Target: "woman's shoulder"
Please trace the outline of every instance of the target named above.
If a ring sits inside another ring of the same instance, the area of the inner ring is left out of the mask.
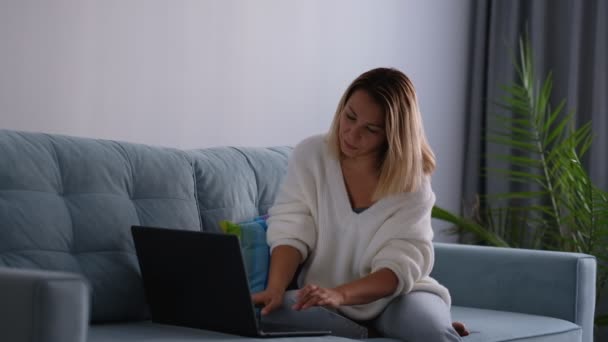
[[[415,203],[426,203],[430,202],[434,203],[435,199],[435,195],[432,188],[431,181],[431,177],[427,175],[422,178],[422,179],[418,187],[415,191],[398,193],[394,195],[397,199],[397,202],[401,204],[404,207],[409,207]]]
[[[325,153],[326,145],[325,134],[317,134],[319,135],[314,135],[307,138],[298,143],[294,148],[293,153],[295,157],[299,159],[302,158],[306,160],[310,160],[310,158],[320,157]]]

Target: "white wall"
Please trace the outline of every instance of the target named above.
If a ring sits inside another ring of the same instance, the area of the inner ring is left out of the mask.
[[[439,205],[456,210],[460,207],[468,34],[471,1],[409,1],[247,0],[190,1],[182,0],[0,0],[0,127],[5,128],[120,140],[186,148],[231,145],[263,146],[293,144],[309,135],[326,131],[340,96],[350,81],[367,69],[379,66],[392,66],[401,69],[413,79],[418,91],[428,135],[438,157],[438,168],[433,181]]]

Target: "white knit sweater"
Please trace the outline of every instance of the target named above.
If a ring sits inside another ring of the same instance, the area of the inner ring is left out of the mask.
[[[434,252],[432,243],[431,210],[435,200],[428,178],[416,192],[398,194],[381,199],[369,208],[358,214],[352,210],[346,189],[339,161],[331,156],[323,134],[306,139],[296,146],[289,160],[287,174],[270,213],[267,239],[272,251],[277,245],[289,245],[295,247],[306,260],[298,281],[299,286],[310,283],[330,288],[354,281],[382,268],[389,268],[398,276],[398,287],[393,295],[364,305],[343,306],[339,310],[348,317],[358,320],[371,319],[381,312],[393,297],[417,290],[427,291],[437,294],[450,306],[451,300],[448,290],[429,276],[434,262]]]

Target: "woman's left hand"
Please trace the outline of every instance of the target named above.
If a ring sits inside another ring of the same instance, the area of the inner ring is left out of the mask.
[[[295,310],[303,310],[315,306],[325,306],[333,308],[337,308],[343,304],[345,300],[344,294],[335,289],[323,288],[313,284],[309,284],[299,290],[297,296],[297,302],[291,307]]]

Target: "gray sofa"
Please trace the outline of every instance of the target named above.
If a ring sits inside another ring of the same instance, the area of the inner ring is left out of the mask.
[[[217,232],[219,219],[240,221],[265,213],[271,205],[285,171],[290,148],[213,148],[187,151],[112,141],[0,130],[0,341],[57,342],[87,341],[91,342],[154,341],[163,342],[239,340],[248,338],[194,329],[160,325],[147,321],[148,315],[136,258],[129,228],[135,224]],[[432,275],[450,289],[453,297],[452,318],[465,322],[473,333],[464,341],[592,341],[595,292],[596,260],[589,255],[494,248],[436,243],[436,264]],[[281,340],[313,341],[346,340],[335,336]]]

